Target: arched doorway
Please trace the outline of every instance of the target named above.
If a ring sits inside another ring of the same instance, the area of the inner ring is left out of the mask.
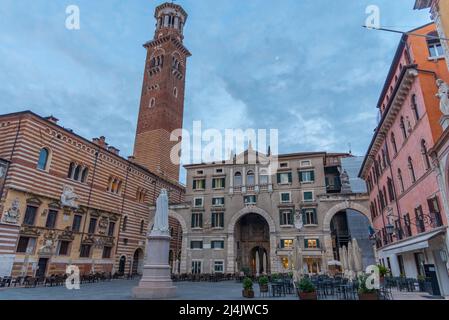
[[[123,275],[125,273],[126,261],[126,257],[124,256],[122,256],[119,261],[119,264],[118,273]]]
[[[133,275],[140,274],[142,273],[143,263],[143,250],[139,248],[134,252],[132,266],[132,273]]]
[[[376,264],[373,245],[369,237],[369,228],[371,224],[369,219],[362,213],[356,210],[350,209],[346,209],[338,212],[333,216],[330,223],[330,227],[332,243],[333,256],[335,260],[340,260],[339,251],[340,248],[347,247],[350,241],[357,240],[358,245],[362,251],[362,258],[363,266],[366,267],[370,265]]]
[[[270,271],[269,255],[270,249],[270,231],[268,223],[261,215],[254,213],[248,213],[239,219],[235,226],[235,241],[236,263],[236,271],[245,271],[254,275],[258,273],[269,273]],[[258,265],[258,270],[256,269],[256,265]]]

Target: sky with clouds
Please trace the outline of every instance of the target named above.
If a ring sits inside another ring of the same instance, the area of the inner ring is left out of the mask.
[[[366,7],[372,4],[379,5],[382,26],[403,30],[413,29],[430,21],[428,11],[412,11],[414,0],[277,0],[178,0],[189,15],[185,31],[184,45],[194,54],[188,61],[184,127],[191,130],[193,121],[201,119],[203,128],[242,128],[279,129],[279,152],[284,153],[306,151],[324,151],[347,152],[350,144],[354,154],[364,155],[376,124],[377,113],[376,104],[400,35],[364,29]],[[125,157],[132,153],[146,52],[141,45],[154,36],[154,8],[164,1],[142,0],[69,0],[0,0],[0,114],[30,109],[43,116],[53,115],[60,119],[60,124],[87,138],[105,135],[109,143],[117,147]],[[81,30],[75,31],[65,29],[66,6],[76,4],[81,10]]]

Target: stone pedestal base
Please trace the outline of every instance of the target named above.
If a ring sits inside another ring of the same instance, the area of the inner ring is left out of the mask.
[[[441,127],[442,125],[443,131],[447,129],[449,126],[449,116],[445,115],[441,117],[440,122]]]
[[[168,260],[170,241],[171,237],[169,235],[159,234],[152,234],[148,237],[147,252],[147,260],[143,270],[143,275],[138,287],[133,288],[133,297],[136,299],[168,299],[176,296],[176,289],[171,279],[171,272]]]

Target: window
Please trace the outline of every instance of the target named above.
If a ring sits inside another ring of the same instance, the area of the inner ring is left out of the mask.
[[[277,183],[280,184],[288,184],[292,182],[292,173],[290,172],[286,173],[278,173],[277,176]]]
[[[318,222],[316,209],[312,208],[314,209],[302,209],[302,213],[303,223],[305,225],[318,225]]]
[[[311,171],[300,171],[299,174],[299,179],[301,183],[307,183],[314,182],[315,179],[315,175],[313,170],[309,170]]]
[[[219,168],[220,169],[216,169],[215,172],[215,173],[219,174],[223,173],[223,169]]]
[[[140,229],[140,234],[144,234],[145,221],[143,220],[141,220]],[[171,234],[173,237],[172,231]]]
[[[68,256],[69,254],[70,241],[61,241],[59,242],[58,255],[61,256]]]
[[[387,182],[388,191],[390,202],[394,201],[395,199],[395,197],[393,183],[392,179],[388,177]]]
[[[444,56],[444,51],[439,38],[438,33],[434,31],[428,34],[428,38],[427,43],[429,51],[429,57],[432,58],[436,58]]]
[[[201,274],[202,270],[202,262],[197,260],[193,260],[195,261],[192,261],[192,274]]]
[[[284,210],[280,211],[280,225],[283,226],[290,226],[294,225],[294,217],[293,210]]]
[[[57,215],[57,211],[55,210],[49,210],[47,216],[46,224],[46,228],[55,228]]]
[[[88,170],[89,171],[87,167],[85,167],[82,172],[81,177],[81,182],[84,183],[87,181],[88,174]]]
[[[87,181],[88,173],[88,168],[77,164],[73,162],[71,163],[70,163],[67,177],[70,179],[81,182],[83,183]]]
[[[108,191],[115,194],[120,194],[121,190],[122,182],[120,179],[114,177],[110,177],[109,180],[107,190]]]
[[[406,272],[405,272],[403,256],[401,255],[397,255],[398,265],[399,267],[400,275],[405,277],[406,276]]]
[[[194,198],[194,207],[199,208],[204,206],[204,198],[200,197],[196,197],[198,198]]]
[[[153,108],[155,105],[155,99],[153,96],[151,99],[150,97],[149,104],[149,108]]]
[[[423,213],[422,206],[420,206],[415,209],[415,214],[416,226],[418,233],[420,233],[425,232],[425,228],[424,217]]]
[[[74,178],[73,177],[74,170],[76,165],[74,164],[76,163],[71,162],[73,163],[70,163],[67,177],[70,179]]]
[[[137,202],[142,203],[146,202],[145,201],[146,195],[147,195],[147,191],[145,189],[139,188],[138,187],[136,194],[136,198]]]
[[[430,160],[428,154],[427,145],[425,139],[421,140],[421,153],[423,158],[425,169],[428,170],[431,168]]]
[[[249,195],[244,197],[244,204],[247,205],[255,205],[257,202],[256,195]]]
[[[224,273],[224,262],[222,261],[214,261],[214,272],[217,273]]]
[[[416,121],[418,121],[420,117],[418,108],[417,99],[415,94],[413,94],[411,100],[411,107]]]
[[[306,250],[307,249],[315,249],[320,248],[320,243],[319,239],[305,239],[304,241]]]
[[[214,228],[224,228],[224,212],[212,212],[211,217],[211,227]]]
[[[109,237],[113,237],[114,236],[115,228],[115,222],[109,222],[108,231],[108,235]]]
[[[126,231],[127,227],[128,218],[126,215],[123,220],[122,227],[122,231]]]
[[[80,258],[89,258],[91,253],[91,245],[86,244],[82,244],[80,248]]]
[[[81,231],[80,230],[81,223],[82,219],[82,216],[78,215],[75,215],[73,220],[72,227],[72,231],[77,232]]]
[[[79,164],[75,169],[73,177],[74,180],[78,181],[80,176],[81,168],[81,167]]]
[[[225,187],[225,178],[214,178],[212,181],[212,188],[215,189],[224,189]]]
[[[202,170],[197,170],[196,173],[198,175],[203,175],[204,173],[204,171]]]
[[[178,96],[178,89],[175,87],[173,90],[173,94],[175,98]]]
[[[400,184],[401,192],[404,192],[405,188],[404,189],[404,184],[401,170],[399,168],[398,170],[398,179]]]
[[[406,138],[407,140],[407,134],[405,124],[404,118],[405,117],[401,116],[400,121],[400,126],[404,141]]]
[[[224,241],[222,240],[213,240],[215,241],[211,241],[211,248],[214,249],[224,249]]]
[[[291,203],[291,196],[290,192],[282,192],[284,193],[280,193],[280,197],[281,203]]]
[[[112,257],[111,256],[112,247],[106,246],[104,247],[103,248],[102,258],[104,259],[108,259]]]
[[[97,220],[96,218],[91,218],[89,224],[88,233],[90,234],[94,234],[96,230]]]
[[[221,207],[224,206],[225,202],[225,198],[223,197],[215,197],[213,198],[212,199],[212,205],[215,206]]]
[[[36,242],[36,238],[25,237],[21,236],[19,239],[17,248],[16,252],[19,253],[27,253],[32,254],[34,251]]]
[[[306,202],[312,202],[314,199],[313,195],[313,191],[304,191],[303,194],[303,201]]]
[[[203,228],[203,217],[202,213],[192,213],[191,220],[191,227],[194,228]]]
[[[412,236],[411,223],[410,215],[408,212],[406,215],[405,213],[403,220],[404,218],[404,232],[406,237],[408,237]]]
[[[408,159],[408,167],[410,175],[410,178],[412,183],[416,182],[416,178],[414,169],[413,162],[410,156]]]
[[[47,148],[43,148],[40,150],[37,168],[41,170],[46,170],[47,168],[49,154],[49,150]]]
[[[191,244],[190,248],[191,246],[191,249],[203,249],[203,241],[191,241],[190,245]]]
[[[235,187],[239,187],[242,186],[242,176],[240,172],[236,172],[234,176],[234,185]]]
[[[442,216],[441,218],[440,208],[439,204],[438,197],[433,197],[435,198],[429,199],[427,200],[429,209],[429,212],[432,219],[431,218],[432,225],[434,228],[439,227],[443,225]]]
[[[281,168],[288,168],[289,166],[288,162],[282,162],[284,163],[280,163],[279,166]]]
[[[311,161],[309,160],[302,160],[300,163],[300,167],[308,167],[312,165]]]
[[[262,173],[259,177],[259,185],[268,185],[269,183],[269,178],[267,174],[266,173]]]
[[[283,248],[288,249],[293,248],[293,240],[291,239],[282,239],[280,242],[280,247]]]
[[[27,206],[23,223],[24,225],[33,226],[35,222],[36,213],[37,211],[37,207],[31,206]]]
[[[397,151],[397,146],[394,133],[392,133],[391,136],[391,141],[393,148],[395,154],[396,154],[398,150]]]
[[[195,179],[197,180],[193,180],[193,190],[205,190],[206,186],[206,180],[204,179]]]
[[[253,171],[248,171],[247,174],[247,179],[246,184],[249,186],[254,186],[255,184],[255,175]]]

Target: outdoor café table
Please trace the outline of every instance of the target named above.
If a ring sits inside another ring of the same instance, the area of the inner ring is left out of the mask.
[[[274,297],[279,296],[279,297],[284,296],[286,295],[285,291],[285,287],[283,283],[281,282],[274,282],[272,283],[271,284],[271,290],[273,298]]]

